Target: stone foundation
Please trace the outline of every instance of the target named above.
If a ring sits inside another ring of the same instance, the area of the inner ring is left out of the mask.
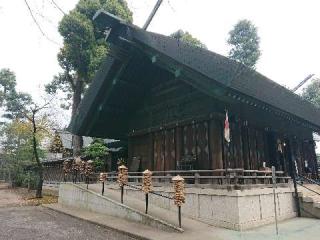
[[[275,222],[273,189],[268,188],[241,190],[213,189],[186,188],[186,202],[182,207],[182,214],[197,220],[216,226],[236,230],[244,230]],[[296,217],[296,210],[294,198],[294,190],[292,187],[276,188],[277,215],[279,220],[282,220]],[[169,210],[178,211],[172,200],[157,196],[153,194],[149,194],[150,203]],[[126,188],[125,193],[133,197],[140,199],[144,202],[144,194],[140,191]],[[172,188],[166,187],[156,187],[155,191],[164,195],[173,196]]]
[[[97,193],[86,189],[76,184],[60,184],[59,191],[59,204],[77,209],[85,209],[93,212],[97,212],[101,214],[105,214],[116,217],[133,221],[154,227],[163,230],[171,232],[173,231],[182,232],[184,230],[162,220],[149,215],[143,213],[135,209],[129,207]]]

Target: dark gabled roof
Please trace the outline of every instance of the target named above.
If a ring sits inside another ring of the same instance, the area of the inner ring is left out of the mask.
[[[295,117],[299,121],[306,121],[311,128],[315,129],[319,129],[320,125],[320,111],[313,105],[284,87],[269,79],[261,74],[242,65],[228,58],[205,49],[194,47],[169,37],[154,33],[148,32],[137,27],[126,23],[110,14],[103,11],[98,11],[94,18],[97,25],[101,30],[105,30],[106,27],[111,30],[107,40],[114,46],[120,46],[128,49],[127,54],[133,49],[148,55],[154,61],[158,61],[157,58],[162,59],[163,67],[175,74],[179,75],[185,73],[189,73],[189,76],[196,76],[183,79],[208,95],[214,96],[217,92],[214,86],[218,86],[226,89],[230,92],[237,93],[232,96],[236,98],[240,95],[249,96],[245,101],[250,104],[263,103],[263,109],[269,110],[274,108],[276,113],[280,115],[284,113],[287,118]],[[84,121],[89,122],[89,118],[92,114],[92,107],[95,107],[101,100],[101,94],[106,94],[105,91],[111,92],[114,90],[106,88],[106,86],[113,87],[111,83],[115,77],[110,74],[116,66],[117,62],[116,58],[107,58],[105,64],[98,73],[88,92],[82,102],[79,111],[82,113],[73,117],[70,127],[70,130],[76,133],[85,135],[85,126]],[[118,51],[117,56],[124,54]]]
[[[159,52],[196,71],[225,86],[244,94],[259,100],[284,111],[306,120],[315,125],[320,126],[320,111],[312,104],[291,91],[257,72],[248,68],[247,67],[228,58],[202,48],[196,48],[178,41],[172,38],[158,34],[147,32],[140,29],[133,29],[133,39],[142,43]]]

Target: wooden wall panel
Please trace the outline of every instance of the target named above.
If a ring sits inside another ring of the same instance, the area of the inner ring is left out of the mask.
[[[265,152],[264,144],[263,131],[259,130],[257,130],[256,133],[256,142],[257,162],[257,169],[261,168],[263,166],[263,162],[265,162],[265,155],[264,150]]]
[[[150,140],[150,134],[145,134],[147,135],[138,136],[131,138],[129,147],[131,148],[130,153],[131,157],[128,162],[129,170],[132,163],[132,158],[137,157],[141,159],[140,162],[139,170],[143,171],[144,170],[148,168],[151,168],[152,164],[152,157],[150,160],[150,148],[152,148],[152,143]]]
[[[237,122],[233,124],[233,131],[232,135],[233,147],[233,156],[234,168],[243,168],[244,164],[243,163],[243,159],[242,144],[241,127],[239,123],[240,122]]]
[[[206,122],[201,122],[196,124],[196,144],[197,168],[200,169],[210,169],[209,156],[209,149],[208,130],[208,123]]]
[[[222,125],[219,120],[212,119],[211,121],[210,119],[209,130],[209,141],[210,145],[209,145],[211,160],[211,165],[212,169],[222,169],[223,167],[223,160],[222,143],[223,139],[222,138]]]
[[[269,148],[268,135],[268,131],[263,131],[263,135],[264,149],[264,157],[266,164],[266,166],[270,167],[272,166],[270,157]]]
[[[148,161],[146,165],[144,170],[147,169],[151,170],[152,169],[154,168],[154,161],[153,157],[154,159],[153,152],[153,133],[149,133],[148,136]]]
[[[176,158],[176,163],[180,161],[181,161],[181,159],[183,155],[183,142],[182,129],[181,127],[177,127],[175,131],[175,144],[176,150],[175,148]],[[177,163],[174,168],[175,171],[177,165]]]
[[[249,168],[254,170],[257,169],[257,163],[256,165],[257,160],[256,143],[256,133],[255,129],[249,127],[249,151],[250,159]]]
[[[131,165],[133,157],[133,137],[129,137],[128,142],[128,156],[127,163],[128,167]]]
[[[230,138],[231,140],[229,144],[224,140],[224,145],[225,143],[226,150],[225,150],[228,157],[228,167],[231,168],[235,168],[236,160],[235,148],[236,148],[234,140],[235,138],[235,124],[232,122],[229,123],[230,129]]]
[[[249,143],[249,133],[248,126],[244,125],[243,125],[241,130],[242,134],[242,149],[244,164],[244,169],[250,169],[250,160]]]
[[[176,157],[175,150],[176,152],[175,141],[175,130],[173,129],[168,129],[170,130],[165,130],[165,154],[164,158],[165,164],[164,163],[165,170],[171,170],[175,169],[176,163]]]
[[[183,127],[183,156],[185,156],[190,155],[195,156],[196,152],[195,129],[195,125],[193,124],[189,125],[187,125]]]
[[[154,171],[164,171],[164,136],[163,132],[157,132],[155,133],[154,134],[154,151],[153,149],[154,157]]]

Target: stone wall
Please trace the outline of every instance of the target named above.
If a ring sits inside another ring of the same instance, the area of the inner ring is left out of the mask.
[[[186,202],[182,207],[182,214],[189,217],[202,221],[215,226],[238,230],[244,230],[275,222],[274,199],[272,188],[268,188],[243,190],[211,189],[186,188]],[[277,212],[278,220],[282,220],[296,217],[296,209],[293,195],[295,191],[290,187],[284,188],[276,188],[276,194]],[[174,205],[172,200],[149,194],[149,204],[153,204],[166,209],[177,211],[177,207]],[[133,197],[144,200],[144,194],[140,191],[126,188],[125,193]],[[154,190],[164,195],[173,196],[172,190],[167,187],[159,187]]]

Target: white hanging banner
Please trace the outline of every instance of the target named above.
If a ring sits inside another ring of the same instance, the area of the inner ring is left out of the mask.
[[[228,113],[226,110],[226,115],[224,125],[224,137],[227,142],[230,143],[230,129],[228,117]]]

